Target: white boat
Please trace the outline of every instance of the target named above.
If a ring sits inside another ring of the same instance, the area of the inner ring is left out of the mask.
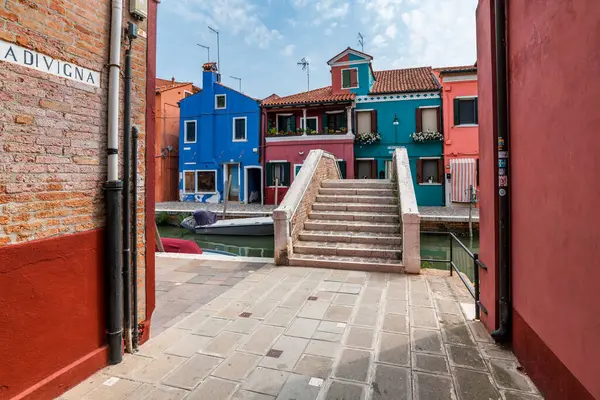
[[[181,223],[181,226],[185,228],[193,231],[198,234],[211,235],[225,235],[248,236],[268,236],[274,234],[273,219],[270,217],[245,218],[220,220],[210,225],[197,225],[194,216],[186,217]]]

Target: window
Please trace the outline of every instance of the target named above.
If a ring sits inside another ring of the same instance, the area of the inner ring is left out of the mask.
[[[296,129],[295,124],[295,119],[294,115],[290,114],[279,114],[281,115],[277,115],[277,132],[282,131],[286,132],[290,131],[295,132]]]
[[[302,117],[301,121],[301,125],[303,129],[306,129],[307,128],[313,131],[317,131],[318,125],[318,117],[307,117],[306,119],[306,123],[307,127],[304,126],[304,120]]]
[[[192,96],[193,94],[192,92],[184,90],[184,98],[186,98]]]
[[[275,162],[267,163],[266,174],[267,172],[267,186],[276,186],[276,179],[279,186],[284,186],[286,187],[290,185],[290,163],[283,161],[281,162]]]
[[[215,98],[215,109],[225,109],[226,107],[226,95],[222,94],[223,95],[216,95]]]
[[[184,180],[183,185],[184,193],[195,193],[195,175],[194,171],[184,171]]]
[[[196,143],[196,133],[197,135],[196,126],[196,121],[185,121],[184,126],[184,143]]]
[[[358,86],[358,72],[357,68],[352,68],[350,69],[346,69],[342,70],[342,89],[357,88]]]
[[[196,193],[212,193],[216,192],[216,171],[211,170],[209,171],[196,171]]]
[[[438,119],[437,108],[426,108],[422,110],[422,131],[439,132],[438,123]]]
[[[339,131],[342,127],[345,127],[345,113],[343,112],[339,112],[341,113],[329,114],[327,117],[327,126],[329,130]]]
[[[360,134],[365,133],[374,132],[372,129],[372,122],[371,124],[372,119],[371,112],[365,111],[361,111],[363,112],[357,112],[357,133]]]
[[[301,170],[303,164],[295,164],[294,167],[294,176],[297,176],[300,171],[300,168]]]
[[[477,97],[472,98],[454,98],[454,126],[465,125],[474,125],[478,124],[478,101]]]
[[[233,118],[233,140],[234,142],[239,141],[247,141],[246,134],[247,118],[245,117],[235,117],[237,118]]]
[[[443,160],[438,158],[431,159],[421,159],[417,160],[417,183],[422,184],[442,184],[444,177],[444,171]]]
[[[346,179],[346,161],[344,160],[337,160],[337,163],[339,167],[342,179]]]

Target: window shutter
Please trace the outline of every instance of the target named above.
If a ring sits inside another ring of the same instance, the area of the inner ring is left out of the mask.
[[[348,88],[350,85],[350,70],[343,70],[342,73],[342,87],[344,88]]]
[[[328,115],[325,113],[324,112],[322,119],[322,127],[323,133],[326,133],[328,129]]]
[[[422,175],[423,163],[421,159],[418,159],[416,162],[416,171],[417,183],[421,183],[423,182]]]
[[[377,160],[371,160],[371,179],[377,179],[378,172],[377,163],[378,165]]]
[[[296,116],[294,115],[293,114],[290,118],[290,130],[295,133],[296,131]]]
[[[477,124],[478,124],[478,98],[475,98],[474,101],[474,123]]]
[[[376,110],[372,110],[371,113],[371,128],[372,132],[377,132],[378,127],[377,126],[377,112]]]
[[[443,159],[439,159],[437,160],[438,164],[438,183],[444,184],[445,180],[444,165]]]
[[[437,126],[436,130],[437,132],[441,132],[441,116],[440,107],[436,107],[435,109],[436,113],[436,118]]]
[[[338,165],[339,166],[342,179],[346,179],[346,161],[342,160],[341,161],[337,161]]]
[[[357,87],[358,85],[358,72],[356,69],[352,69],[351,71],[350,69],[350,86],[353,87]]]
[[[272,163],[268,163],[270,162],[266,163],[266,186],[273,186],[274,184],[273,179],[273,175],[272,170],[273,166]]]
[[[358,167],[359,163],[358,160],[355,160],[354,163],[354,175],[355,179],[360,179],[360,177],[358,175]]]
[[[479,184],[479,159],[476,159],[476,185],[478,188]]]
[[[290,163],[288,162],[284,163],[283,164],[283,170],[284,174],[283,175],[283,179],[282,186],[286,186],[286,187],[290,186]]]
[[[416,122],[416,132],[422,132],[422,109],[420,108],[416,108],[416,118],[415,116]]]
[[[347,114],[346,112],[342,112],[341,121],[341,126],[339,127],[346,128],[347,126]]]
[[[459,102],[460,100],[455,98],[453,102],[454,110],[454,125],[460,125],[460,117],[459,106],[460,108]]]

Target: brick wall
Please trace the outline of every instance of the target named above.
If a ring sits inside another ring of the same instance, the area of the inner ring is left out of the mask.
[[[106,179],[107,102],[108,86],[109,38],[111,2],[98,0],[2,0],[0,4],[0,39],[101,73],[100,89],[17,65],[0,61],[0,246],[86,231],[104,226],[104,194],[101,187]],[[138,260],[140,282],[143,286],[145,259],[144,249],[145,237],[144,211],[145,142],[146,39],[139,37],[133,45],[132,123],[140,128],[138,161],[136,163],[139,175],[138,216]],[[144,292],[143,288],[137,291],[140,295],[140,319],[144,317]],[[124,26],[130,18],[127,0],[123,6]],[[146,30],[146,22],[136,22],[142,30]]]

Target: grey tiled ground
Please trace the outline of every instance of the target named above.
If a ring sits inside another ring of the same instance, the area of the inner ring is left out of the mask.
[[[184,399],[229,400],[366,400],[437,399],[473,400],[490,399],[542,399],[530,380],[518,370],[518,364],[511,352],[494,345],[480,323],[466,320],[461,305],[471,301],[458,278],[451,278],[442,271],[426,270],[418,276],[288,267],[266,265],[236,284],[206,303],[207,294],[195,295],[206,283],[194,284],[182,291],[185,301],[173,296],[172,303],[197,301],[197,310],[183,313],[184,317],[142,346],[137,354],[125,356],[123,363],[105,369],[65,394],[62,399]],[[168,271],[161,270],[162,276],[169,282],[184,279],[188,282],[201,274],[207,266],[204,262],[171,260]],[[251,268],[212,260],[211,268],[221,270]]]

